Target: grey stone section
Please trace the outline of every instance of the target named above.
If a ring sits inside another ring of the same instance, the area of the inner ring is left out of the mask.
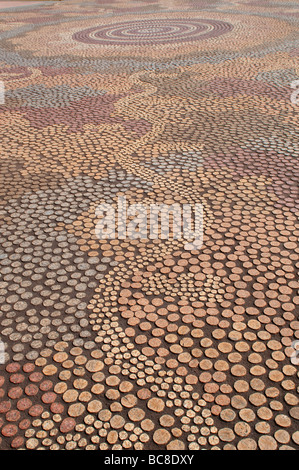
[[[89,97],[94,97],[103,95],[107,92],[100,90],[95,90],[89,87],[78,87],[72,88],[67,85],[62,85],[48,88],[43,85],[30,85],[30,86],[13,90],[7,90],[6,95],[6,104],[9,105],[9,100],[17,101],[18,106],[29,106],[35,108],[41,108],[45,107],[50,108],[60,108],[69,107],[72,102],[79,101],[84,98]]]
[[[197,152],[190,151],[180,154],[170,153],[169,157],[158,157],[150,160],[144,164],[145,167],[154,169],[157,173],[162,175],[174,169],[188,170],[192,171],[196,168],[203,166],[203,158],[201,154]]]
[[[298,79],[298,77],[295,68],[294,69],[290,69],[273,71],[263,72],[259,74],[256,78],[257,80],[271,84],[273,84],[280,87],[290,87],[290,85],[294,80]]]
[[[0,300],[1,304],[0,321],[2,340],[11,344],[12,359],[16,361],[25,359],[34,360],[38,357],[40,348],[47,348],[51,350],[58,340],[67,341],[88,350],[96,347],[94,340],[95,333],[90,330],[87,306],[99,282],[109,270],[119,264],[111,257],[102,257],[100,250],[97,256],[89,256],[81,250],[77,243],[78,237],[64,228],[60,231],[56,231],[57,223],[72,224],[85,211],[89,211],[92,204],[96,207],[103,202],[109,203],[116,202],[115,191],[125,191],[127,187],[150,190],[151,184],[129,175],[123,171],[115,169],[108,177],[95,184],[94,180],[84,176],[67,180],[66,184],[54,190],[39,191],[35,193],[29,193],[18,200],[13,198],[0,212],[0,216],[9,217],[10,223],[1,225],[0,244],[2,248],[0,254]],[[114,181],[112,191],[109,187],[108,182]]]

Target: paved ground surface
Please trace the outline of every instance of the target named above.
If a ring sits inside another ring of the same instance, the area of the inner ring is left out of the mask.
[[[0,105],[1,163],[0,335],[5,345],[5,364],[0,366],[0,448],[24,449],[298,449],[298,339],[298,227],[296,209],[298,190],[298,97],[294,81],[299,79],[298,4],[294,1],[197,0],[66,1],[0,13],[0,78],[5,84],[5,104]],[[98,240],[95,234],[97,204],[115,204],[119,194],[125,195],[129,203],[204,204],[204,244],[201,250],[186,251],[183,240]]]
[[[36,6],[38,2],[38,4],[46,4],[46,2],[36,0],[34,1],[0,1],[0,10],[5,9],[10,9],[18,7],[18,8],[32,6]]]

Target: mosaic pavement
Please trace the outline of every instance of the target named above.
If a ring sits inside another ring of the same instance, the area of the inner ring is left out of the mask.
[[[5,103],[0,105],[1,162],[0,209],[0,334],[5,350],[4,364],[0,366],[0,449],[102,450],[299,449],[298,369],[299,365],[298,278],[298,95],[296,88],[299,77],[298,3],[284,0],[139,0],[135,1],[69,0],[0,11],[0,80],[5,84]],[[204,244],[200,250],[186,251],[181,239],[97,239],[95,229],[97,222],[96,207],[101,203],[115,204],[119,194],[125,195],[129,203],[204,204]]]

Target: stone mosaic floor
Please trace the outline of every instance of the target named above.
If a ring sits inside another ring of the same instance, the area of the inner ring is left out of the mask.
[[[166,449],[299,449],[298,361],[298,202],[298,96],[294,82],[299,79],[298,2],[281,0],[163,0],[91,1],[69,0],[0,11],[0,80],[5,84],[5,103],[0,105],[1,164],[0,207],[0,336],[5,348],[4,364],[0,366],[0,449],[130,449],[143,450]],[[98,240],[95,234],[97,204],[114,204],[119,194],[125,195],[129,203],[204,204],[204,244],[201,250],[186,251],[182,240]]]

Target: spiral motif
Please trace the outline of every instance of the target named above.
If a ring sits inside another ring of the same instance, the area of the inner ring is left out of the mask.
[[[90,44],[115,45],[143,45],[164,44],[200,40],[217,37],[232,30],[232,25],[226,22],[214,20],[198,19],[157,19],[153,20],[140,20],[129,22],[118,23],[111,25],[94,27],[78,32],[73,35],[74,40]]]

